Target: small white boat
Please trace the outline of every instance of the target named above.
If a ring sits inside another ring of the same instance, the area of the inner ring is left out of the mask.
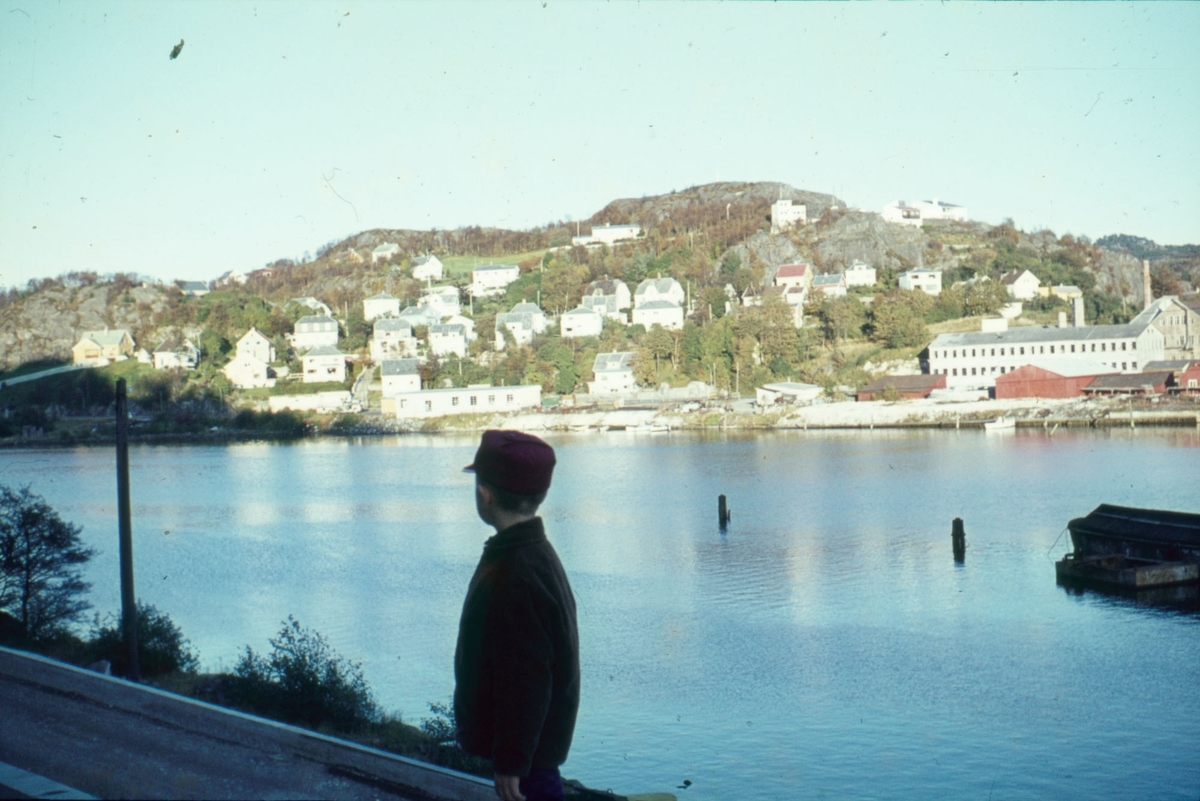
[[[985,422],[984,427],[985,431],[1002,431],[1015,429],[1016,419],[1011,416],[1001,416],[992,421]]]
[[[667,423],[657,422],[647,420],[635,426],[630,426],[625,429],[630,433],[666,433],[670,431],[670,427]]]

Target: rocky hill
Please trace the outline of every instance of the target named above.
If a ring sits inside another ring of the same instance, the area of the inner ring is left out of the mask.
[[[1044,282],[1077,283],[1087,292],[1103,294],[1117,310],[1140,306],[1143,295],[1140,258],[1152,260],[1156,294],[1191,292],[1200,281],[1200,245],[1162,247],[1144,238],[1121,235],[1090,242],[1046,231],[1024,232],[1010,224],[934,222],[920,228],[884,222],[880,214],[850,210],[834,195],[804,191],[778,182],[720,182],[655,196],[614,200],[587,220],[586,225],[634,222],[644,227],[644,237],[601,258],[618,277],[626,264],[656,260],[655,270],[685,262],[692,265],[686,276],[700,288],[710,283],[723,285],[722,265],[734,263],[753,268],[755,278],[769,284],[779,264],[809,260],[822,272],[836,272],[858,259],[893,274],[916,266],[947,270],[950,281],[998,275],[1013,269],[1032,269]],[[470,226],[454,230],[371,229],[322,246],[313,260],[278,260],[271,276],[255,279],[241,289],[233,312],[246,314],[223,321],[230,330],[246,320],[274,319],[277,328],[287,326],[280,310],[288,298],[313,294],[343,312],[381,289],[415,299],[421,287],[391,272],[392,265],[372,265],[369,251],[385,241],[399,244],[402,260],[427,252],[445,256],[495,256],[568,247],[576,226],[556,223],[525,231]],[[32,289],[0,293],[0,370],[42,359],[65,359],[82,331],[107,327],[129,328],[141,346],[152,348],[170,334],[194,335],[212,325],[202,304],[183,302],[177,287],[137,282],[125,275],[102,280],[86,273],[43,280]],[[806,205],[810,224],[774,235],[770,229],[770,204],[781,196]],[[579,248],[560,252],[565,259],[595,259]]]

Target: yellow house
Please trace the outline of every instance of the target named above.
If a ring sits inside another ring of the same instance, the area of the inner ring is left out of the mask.
[[[129,332],[123,329],[106,329],[99,331],[83,331],[79,341],[72,347],[73,362],[77,364],[95,364],[108,363],[121,357],[132,355],[136,344]]]
[[[1066,301],[1070,302],[1083,295],[1082,290],[1073,285],[1057,285],[1049,287],[1037,287],[1037,293],[1042,297],[1048,297],[1052,295],[1056,296]]]

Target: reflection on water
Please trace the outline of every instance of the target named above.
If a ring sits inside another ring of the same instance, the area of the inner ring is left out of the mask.
[[[1195,797],[1200,786],[1198,615],[1087,591],[1077,595],[1055,585],[1054,562],[1069,545],[1059,537],[1066,522],[1102,503],[1200,510],[1194,431],[981,435],[977,432],[875,432],[633,437],[621,434],[558,437],[559,465],[543,517],[576,587],[584,654],[584,704],[567,774],[617,790],[670,789],[690,778],[687,798],[1071,797]],[[323,633],[346,655],[359,660],[383,704],[415,720],[452,692],[452,658],[460,599],[488,532],[474,515],[470,476],[460,472],[475,452],[474,437],[393,437],[215,448],[137,447],[131,452],[138,595],[170,613],[196,645],[207,667],[229,667],[243,644],[262,649],[288,613]],[[115,610],[119,604],[112,457],[108,450],[5,454],[3,481],[29,482],[102,551],[89,570],[98,609]],[[952,562],[950,520],[965,519],[968,551],[963,565]],[[726,533],[717,528],[716,495],[727,494],[734,516]]]

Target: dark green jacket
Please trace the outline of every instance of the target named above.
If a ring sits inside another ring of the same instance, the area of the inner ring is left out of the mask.
[[[541,518],[534,518],[501,531],[488,540],[464,601],[455,659],[455,714],[459,742],[467,752],[493,760],[497,773],[524,776],[533,768],[557,767],[566,760],[573,734],[580,693],[580,673],[575,601],[565,571],[545,534]]]

